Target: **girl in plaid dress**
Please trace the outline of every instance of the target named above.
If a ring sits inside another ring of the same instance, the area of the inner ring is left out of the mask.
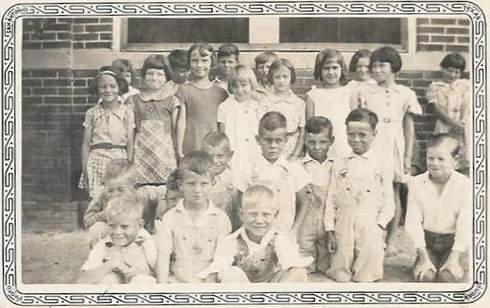
[[[128,86],[124,76],[110,66],[104,66],[99,71],[95,78],[90,90],[92,94],[98,98],[98,103],[87,111],[83,122],[84,130],[81,155],[82,165],[82,175],[80,187],[88,190],[92,199],[95,193],[102,185],[106,165],[110,160],[118,158],[132,159],[133,153],[134,115],[127,107],[123,105],[121,95],[127,92]]]

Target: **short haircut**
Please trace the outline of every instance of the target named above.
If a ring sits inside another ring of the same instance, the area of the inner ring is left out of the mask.
[[[100,78],[104,75],[108,75],[113,77],[116,81],[119,87],[119,96],[127,92],[128,92],[128,84],[122,73],[117,69],[111,66],[104,66],[99,69],[97,74],[94,78],[89,88],[89,92],[92,96],[99,97],[98,88],[98,83]]]
[[[291,62],[287,59],[281,58],[282,59],[275,60],[271,65],[268,76],[268,80],[271,84],[272,82],[273,76],[274,72],[275,72],[282,68],[286,68],[290,71],[291,77],[291,84],[293,84],[296,80],[296,76],[294,67]]]
[[[233,71],[232,72],[229,79],[228,80],[228,91],[233,94],[232,88],[237,85],[239,81],[243,80],[248,81],[251,86],[252,91],[255,91],[257,89],[258,85],[257,79],[255,74],[252,69],[247,66],[243,65],[237,65]]]
[[[195,173],[201,176],[211,176],[211,168],[214,166],[211,155],[203,151],[194,151],[185,155],[178,169],[177,173],[177,177],[179,181],[183,181],[183,175],[185,171],[190,171]]]
[[[449,133],[438,133],[440,134],[435,134],[429,135],[426,147],[427,147],[427,149],[431,147],[435,147],[447,142],[452,143],[453,148],[450,152],[452,157],[454,157],[460,153],[460,146],[457,137]]]
[[[106,210],[106,217],[108,220],[112,217],[118,216],[122,214],[129,216],[133,216],[139,219],[143,218],[144,201],[135,194],[136,193],[127,192],[119,196],[109,199]]]
[[[441,62],[440,65],[443,68],[454,68],[459,69],[462,73],[465,69],[466,62],[465,60],[463,56],[462,56],[458,53],[451,53],[447,55],[446,55]]]
[[[104,176],[104,182],[114,179],[127,174],[128,172],[132,171],[132,165],[128,159],[124,159],[120,158],[118,159],[113,159],[108,162],[105,169]]]
[[[154,69],[163,70],[168,81],[171,78],[169,66],[164,56],[159,54],[152,54],[147,57],[144,61],[143,66],[141,70],[141,76],[144,80],[146,74],[149,69]]]
[[[287,122],[286,117],[282,114],[278,112],[272,111],[270,111],[263,115],[259,122],[259,135],[260,135],[265,131],[273,131],[280,128],[286,128],[287,126]]]
[[[274,194],[272,190],[265,186],[261,185],[252,185],[243,193],[242,200],[242,209],[245,209],[246,207],[255,205],[261,202],[268,201],[267,203],[273,207],[276,212],[278,211],[277,203],[274,200]]]
[[[363,58],[367,58],[370,59],[371,53],[371,51],[366,49],[361,49],[357,51],[356,51],[352,57],[349,66],[349,71],[351,72],[355,72],[357,68],[357,66],[359,59]]]
[[[224,43],[226,44],[221,45],[218,50],[217,53],[217,59],[219,59],[223,57],[235,56],[235,57],[238,63],[239,57],[239,50],[237,46],[233,44],[229,43]]]
[[[370,59],[370,70],[372,70],[372,65],[376,62],[386,62],[390,63],[391,67],[393,73],[397,73],[401,69],[402,65],[402,61],[400,56],[399,54],[394,48],[385,46],[387,47],[382,47],[377,49],[372,52]]]
[[[229,139],[226,134],[223,133],[218,131],[212,131],[205,135],[202,141],[202,150],[205,151],[204,149],[208,146],[213,147],[221,146],[221,145],[225,144],[226,147],[229,151],[230,147],[230,144]]]
[[[200,56],[204,57],[205,56],[209,55],[211,59],[211,66],[213,66],[215,62],[215,55],[214,48],[209,44],[205,42],[200,42],[193,44],[189,49],[188,54],[189,64],[190,66],[190,59],[191,55],[194,50],[198,50]]]
[[[328,60],[333,60],[341,66],[341,75],[340,79],[342,82],[345,78],[346,72],[346,64],[344,59],[341,53],[334,49],[326,49],[319,52],[315,58],[314,77],[317,80],[323,81],[322,73],[322,69],[325,64]]]
[[[264,51],[256,56],[255,59],[255,67],[259,66],[258,65],[266,63],[272,60],[273,61],[278,60],[279,58],[276,53],[275,53],[271,51]]]
[[[177,169],[174,169],[169,175],[166,182],[167,192],[168,190],[173,191],[179,191]]]
[[[377,124],[378,122],[378,118],[376,114],[372,111],[368,109],[364,108],[356,108],[349,113],[345,121],[346,126],[349,122],[362,122],[367,123],[372,127],[370,128],[376,129]]]
[[[175,49],[170,52],[170,53],[167,58],[171,69],[175,71],[176,70],[189,70],[189,60],[188,51],[180,49]]]
[[[125,71],[129,71],[131,75],[131,81],[133,84],[136,75],[132,65],[130,61],[128,59],[118,58],[120,59],[115,59],[112,63],[112,67],[113,67],[123,73]]]
[[[307,133],[318,134],[325,130],[328,130],[328,136],[331,137],[333,136],[333,126],[331,122],[328,118],[321,116],[314,116],[307,121],[305,127],[305,132]]]

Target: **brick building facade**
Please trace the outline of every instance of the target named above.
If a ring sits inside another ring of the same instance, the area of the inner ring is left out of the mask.
[[[121,57],[130,59],[136,68],[140,67],[145,56],[158,50],[145,50],[125,49],[121,47],[121,22],[112,18],[53,18],[49,19],[23,19],[22,114],[22,192],[24,201],[62,201],[72,199],[76,193],[76,185],[81,171],[80,152],[82,133],[82,122],[85,111],[92,106],[93,100],[88,93],[88,86],[98,67],[111,63],[113,59]],[[425,142],[434,125],[434,117],[426,111],[425,90],[432,81],[440,79],[438,65],[445,53],[454,51],[461,52],[467,60],[469,56],[470,28],[469,20],[464,18],[413,18],[407,22],[408,46],[401,54],[404,64],[402,70],[398,75],[399,82],[410,87],[416,92],[425,112],[422,116],[416,116],[416,133],[419,156],[423,157],[425,150]],[[312,75],[312,65],[315,51],[293,50],[284,51],[283,56],[291,59],[297,70],[297,81],[293,88],[297,94],[302,95],[309,90],[314,81]],[[245,51],[241,55],[244,63],[252,65],[256,50]],[[349,60],[353,50],[346,50],[346,60]]]

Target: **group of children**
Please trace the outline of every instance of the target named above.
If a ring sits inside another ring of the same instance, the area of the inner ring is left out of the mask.
[[[89,229],[91,253],[82,268],[80,283],[275,282],[306,282],[309,273],[320,272],[337,281],[373,282],[383,279],[384,255],[396,254],[395,233],[400,220],[400,186],[408,185],[408,201],[405,228],[418,250],[413,277],[418,281],[461,282],[464,272],[459,259],[471,237],[471,184],[466,176],[469,156],[470,88],[467,81],[460,78],[465,68],[464,58],[457,53],[447,55],[441,63],[443,81],[433,83],[427,92],[428,101],[438,117],[436,133],[427,143],[427,172],[410,178],[415,137],[413,115],[422,112],[414,92],[394,80],[403,63],[395,48],[383,47],[374,51],[360,50],[352,57],[348,70],[356,77],[345,85],[347,66],[341,53],[330,48],[319,52],[315,60],[314,76],[318,83],[306,95],[306,101],[294,94],[295,70],[290,61],[268,51],[257,55],[254,69],[240,64],[238,47],[224,43],[216,53],[208,43],[196,43],[188,51],[174,50],[166,57],[158,54],[147,56],[141,69],[143,85],[138,91],[130,86],[135,76],[130,62],[121,58],[100,69],[94,80],[92,92],[98,99],[96,105],[87,111],[84,123],[81,186],[87,188],[91,199],[83,221]],[[215,61],[217,76],[211,76]]]

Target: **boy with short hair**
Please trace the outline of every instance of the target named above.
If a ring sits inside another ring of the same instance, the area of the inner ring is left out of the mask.
[[[110,199],[121,195],[126,192],[135,193],[143,200],[144,207],[143,216],[145,224],[145,229],[152,232],[156,212],[157,204],[163,201],[165,194],[165,190],[158,187],[146,186],[136,189],[136,175],[133,165],[126,159],[113,159],[107,164],[104,176],[104,184],[94,197],[90,202],[84,216],[85,227],[89,228],[89,247],[93,248],[98,241],[108,235],[109,229],[107,225],[105,210]]]
[[[217,277],[217,281],[223,283],[236,283],[293,282],[306,282],[306,275],[305,266],[311,262],[311,258],[301,258],[298,252],[298,246],[289,234],[274,227],[274,221],[279,213],[274,200],[274,196],[272,191],[264,186],[256,185],[248,188],[243,195],[243,201],[240,213],[243,223],[241,228],[220,241],[215,252],[213,263],[199,275],[203,277]]]
[[[196,151],[187,154],[179,167],[178,172],[179,189],[183,196],[174,208],[168,210],[161,220],[156,222],[156,232],[158,248],[157,268],[156,273],[158,283],[178,282],[193,283],[205,281],[196,275],[211,263],[216,246],[217,240],[231,232],[230,222],[226,214],[221,210],[215,207],[209,197],[209,192],[213,178],[212,169],[214,165],[209,154],[201,151]]]
[[[350,112],[345,121],[347,128],[347,137],[352,153],[346,157],[339,159],[336,163],[337,176],[335,189],[327,196],[324,222],[327,233],[327,248],[331,254],[331,266],[327,271],[327,275],[337,281],[344,282],[352,280],[356,282],[373,282],[383,278],[384,240],[386,227],[394,214],[394,204],[391,174],[383,164],[383,157],[375,157],[370,147],[376,135],[376,127],[378,119],[375,113],[365,108],[357,108]]]
[[[107,218],[107,223],[109,230],[109,236],[99,241],[95,247],[90,251],[88,259],[82,267],[82,271],[79,283],[98,284],[131,283],[155,283],[155,276],[154,272],[157,254],[157,249],[156,244],[151,236],[143,227],[143,202],[133,193],[125,193],[110,200],[107,208],[104,212]]]
[[[227,43],[220,46],[217,52],[217,60],[218,76],[212,81],[228,92],[228,79],[235,68],[239,63],[239,51],[238,47],[231,43]]]
[[[472,194],[471,181],[465,176],[455,171],[458,159],[459,148],[457,139],[447,134],[439,134],[430,138],[427,144],[427,171],[408,182],[409,187],[407,213],[405,225],[406,232],[413,241],[417,252],[417,258],[413,270],[416,281],[433,282],[459,282],[463,279],[464,271],[460,263],[460,255],[468,248],[468,244],[471,240],[471,202]]]
[[[323,221],[325,214],[325,202],[328,194],[335,186],[335,171],[333,158],[328,155],[330,147],[334,142],[333,127],[329,119],[321,116],[309,118],[305,126],[305,144],[307,152],[303,160],[303,166],[312,179],[309,189],[310,203],[312,206],[309,210],[299,232],[298,239],[301,254],[313,257],[314,262],[307,268],[310,273],[318,271],[319,272],[325,273],[329,266],[329,257],[326,245],[326,235]]]
[[[190,72],[188,51],[180,49],[175,49],[170,52],[167,58],[171,69],[171,80],[167,81],[166,86],[168,89],[173,90],[173,93],[175,93],[179,85],[183,84],[188,82],[189,72]]]
[[[310,179],[304,168],[299,163],[288,161],[284,155],[285,148],[288,136],[287,131],[287,121],[284,115],[278,112],[271,111],[265,114],[260,120],[258,134],[256,138],[262,153],[249,166],[245,166],[245,171],[237,176],[237,187],[243,193],[249,187],[253,185],[263,185],[270,188],[274,193],[279,211],[276,223],[278,227],[288,230],[293,230],[295,234],[298,232],[300,225],[306,214],[307,208],[307,190]]]
[[[269,51],[265,51],[256,56],[255,61],[255,71],[257,78],[259,84],[256,90],[259,94],[267,95],[267,92],[270,85],[268,76],[270,67],[273,62],[279,59],[275,52]]]
[[[224,211],[230,219],[233,231],[237,229],[240,225],[240,221],[238,215],[238,191],[235,184],[234,174],[229,165],[233,155],[233,151],[231,151],[228,137],[224,134],[218,131],[208,133],[203,139],[202,144],[202,150],[210,155],[214,164],[212,169],[214,177],[209,196],[214,205]]]

